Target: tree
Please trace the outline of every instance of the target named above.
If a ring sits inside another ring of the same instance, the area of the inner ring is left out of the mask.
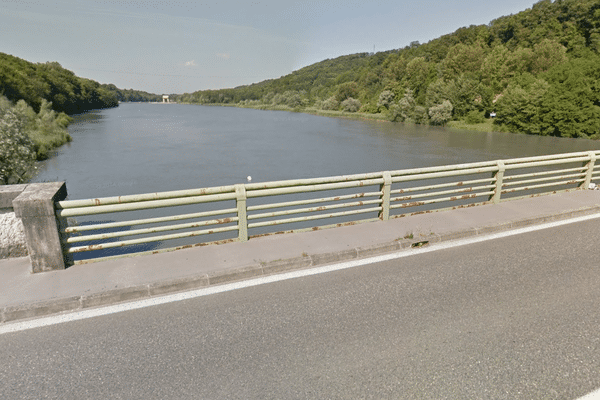
[[[355,82],[346,82],[338,87],[336,92],[335,97],[338,102],[341,102],[349,98],[354,98],[358,97],[359,90],[358,89],[358,84]]]
[[[566,48],[559,43],[545,38],[542,42],[535,46],[533,53],[534,56],[531,63],[531,72],[534,74],[538,74],[546,71],[555,65],[561,64],[567,61]]]
[[[361,105],[360,101],[351,97],[349,97],[341,103],[341,104],[343,111],[350,112],[356,112],[360,109]]]
[[[34,169],[35,157],[34,145],[25,132],[23,128],[23,122],[10,110],[0,109],[0,184],[15,184],[27,182],[30,178]]]
[[[566,63],[555,66],[545,75],[551,85],[543,97],[540,107],[542,134],[566,137],[587,137],[599,135],[600,129],[600,56],[592,59],[576,59]]]
[[[384,90],[380,95],[378,101],[377,106],[381,108],[389,109],[391,105],[392,105],[394,101],[395,95],[391,90]]]
[[[390,121],[409,122],[414,122],[414,115],[416,104],[415,100],[413,96],[414,91],[408,88],[407,87],[404,97],[396,104],[390,107]]]
[[[443,63],[445,78],[451,78],[466,73],[477,73],[481,68],[481,66],[485,58],[485,51],[481,45],[477,44],[468,46],[460,43],[449,49],[448,53]]]
[[[550,85],[546,81],[529,76],[529,82],[523,82],[524,87],[518,84],[510,84],[503,95],[496,103],[497,116],[493,123],[504,126],[508,131],[531,134],[548,134],[542,131],[541,123],[542,119],[541,105]]]
[[[444,100],[442,103],[429,108],[429,115],[431,124],[436,125],[444,125],[451,120],[453,107],[449,100]]]
[[[407,64],[405,80],[409,88],[413,90],[413,96],[418,97],[427,87],[428,83],[429,69],[429,65],[424,57],[418,57],[413,59]]]
[[[336,110],[338,109],[340,104],[336,99],[334,96],[332,96],[324,101],[322,105],[322,109],[325,110]]]

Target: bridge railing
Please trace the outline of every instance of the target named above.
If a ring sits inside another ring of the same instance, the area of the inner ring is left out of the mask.
[[[97,253],[86,259],[75,259],[76,264],[137,253],[158,252],[222,241],[245,241],[252,237],[275,233],[294,232],[400,217],[422,213],[503,201],[524,197],[587,188],[590,182],[600,180],[600,168],[594,164],[600,151],[591,151],[463,164],[320,178],[241,184],[208,188],[82,200],[64,200],[56,203],[56,214],[59,219],[67,221],[61,231],[63,246],[68,257],[89,251]],[[82,216],[96,216],[109,213],[114,216],[107,221],[81,220]],[[159,209],[182,210],[155,216]],[[176,247],[166,247],[165,242],[179,240]]]
[[[595,163],[600,151],[591,151],[543,156],[341,176],[241,184],[216,187],[80,200],[53,200],[58,232],[66,265],[143,253],[153,253],[225,241],[245,241],[261,235],[319,229],[417,214],[505,201],[518,198],[588,188],[590,183],[600,181],[600,167]]]

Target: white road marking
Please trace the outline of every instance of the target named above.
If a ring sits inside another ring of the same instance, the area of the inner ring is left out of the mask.
[[[576,400],[599,400],[600,398],[600,389],[597,390],[586,395]]]
[[[600,218],[599,214],[585,216],[496,233],[434,244],[429,246],[403,250],[393,253],[303,270],[268,276],[227,284],[215,286],[136,301],[98,308],[77,311],[30,320],[0,325],[0,334],[15,332],[106,315],[200,297],[264,284],[336,271],[427,253],[516,235],[560,226]],[[596,399],[596,397],[585,397],[585,400]]]

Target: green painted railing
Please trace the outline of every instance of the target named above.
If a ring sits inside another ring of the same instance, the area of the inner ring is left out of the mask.
[[[292,232],[401,217],[420,213],[499,202],[524,197],[588,188],[591,182],[600,180],[600,167],[595,164],[600,151],[591,151],[433,167],[342,176],[243,184],[197,189],[81,200],[63,200],[55,204],[57,218],[69,221],[61,231],[63,246],[67,254],[188,238],[205,235],[210,243],[216,235],[230,235],[226,240],[248,241],[250,232],[259,235],[276,232],[272,228],[283,224]],[[124,219],[114,222],[97,222],[85,225],[77,222],[80,217],[119,213],[134,213],[143,210],[165,209],[174,210],[181,207],[193,211],[180,214]],[[153,251],[167,251],[189,245]],[[84,263],[90,260],[80,260],[75,263]],[[326,220],[326,224],[312,223]]]

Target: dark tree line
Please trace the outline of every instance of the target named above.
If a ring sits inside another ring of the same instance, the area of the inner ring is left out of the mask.
[[[113,84],[100,84],[101,88],[106,90],[115,95],[118,101],[123,102],[151,102],[162,101],[162,95],[155,94],[131,89],[120,89]]]

